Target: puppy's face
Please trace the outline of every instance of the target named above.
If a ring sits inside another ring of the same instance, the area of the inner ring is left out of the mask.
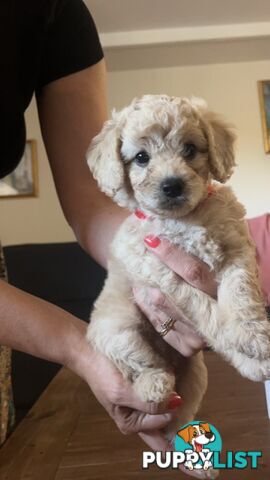
[[[198,451],[202,451],[203,446],[215,440],[215,435],[211,430],[209,424],[205,423],[200,423],[202,424],[189,426],[183,429],[178,431],[177,434],[186,442],[193,446],[194,450]]]
[[[122,131],[120,152],[127,178],[136,201],[139,207],[160,216],[183,216],[192,211],[205,195],[207,182],[209,178],[208,145],[199,117],[187,103],[180,103],[156,101],[152,104],[147,104],[142,108],[132,111]]]
[[[94,141],[88,156],[89,165],[102,190],[113,198],[118,204],[132,208],[139,208],[163,217],[175,217],[184,216],[194,209],[206,195],[207,185],[211,177],[224,182],[229,176],[234,163],[232,149],[233,137],[229,129],[210,115],[205,105],[202,101],[167,97],[168,96],[147,96],[135,101],[106,124],[103,130]]]

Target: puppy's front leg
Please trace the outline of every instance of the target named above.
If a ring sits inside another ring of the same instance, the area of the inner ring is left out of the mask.
[[[90,324],[88,328],[87,337],[94,347],[109,358],[117,367],[125,378],[133,382],[135,390],[143,401],[161,402],[166,400],[175,387],[175,379],[173,374],[168,372],[164,360],[152,348],[150,344],[145,340],[141,332],[143,323],[141,314],[134,302],[131,288],[128,280],[122,273],[118,274],[111,269],[103,290],[95,305]]]
[[[218,302],[222,318],[226,318],[226,325],[222,328],[220,340],[224,345],[224,349],[229,350],[233,356],[232,362],[240,371],[244,375],[254,380],[262,380],[270,378],[270,323],[267,317],[260,290],[257,275],[257,268],[251,257],[247,254],[245,258],[238,258],[234,265],[229,266],[222,274],[222,279],[218,291]]]
[[[211,347],[228,361],[244,376],[254,381],[262,381],[270,378],[270,324],[267,318],[261,297],[255,273],[256,269],[250,271],[250,264],[246,265],[246,258],[240,267],[240,259],[237,263],[238,267],[233,266],[222,273],[221,280],[218,290],[218,302],[187,284],[176,286],[172,283],[163,290],[185,315],[187,319],[192,319],[194,327],[204,337]]]

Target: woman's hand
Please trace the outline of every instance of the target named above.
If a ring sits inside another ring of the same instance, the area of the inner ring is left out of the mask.
[[[137,288],[136,286],[133,290],[136,303],[158,332],[162,331],[162,324],[171,317],[171,318],[175,320],[174,327],[164,336],[164,340],[183,355],[183,356],[188,357],[193,355],[206,346],[204,341],[187,322],[182,313],[171,303],[167,300],[165,296],[160,290],[152,288]]]
[[[161,404],[156,404],[152,402],[143,402],[137,396],[130,382],[124,380],[121,374],[107,358],[98,352],[93,351],[83,335],[80,340],[80,344],[74,349],[74,355],[66,365],[82,377],[87,383],[99,402],[106,410],[111,417],[115,422],[120,431],[124,434],[140,433],[141,438],[152,448],[165,451],[171,449],[162,433],[162,429],[168,425],[174,417],[175,413],[175,409],[181,405],[182,400],[174,391],[168,401]]]
[[[167,300],[165,296],[160,290],[152,288],[142,289],[137,286],[134,290],[134,296],[137,304],[153,325],[157,331],[161,331],[163,323],[171,317],[176,320],[173,330],[171,330],[163,337],[166,341],[183,355],[187,357],[192,355],[206,346],[203,340],[192,328],[187,320],[179,310]],[[172,244],[165,240],[160,241],[155,239],[150,238],[145,241],[147,247],[160,258],[160,260],[168,266],[183,279],[188,283],[197,288],[214,297],[216,296],[217,287],[213,276],[205,263],[187,253],[179,247]]]
[[[118,427],[123,433],[144,432],[148,434],[148,445],[167,450],[168,446],[161,433],[156,433],[152,439],[152,431],[157,431],[168,425],[174,416],[174,409],[182,403],[181,399],[174,391],[166,403],[158,405],[150,402],[143,402],[136,396],[131,384],[123,379],[120,373],[107,358],[93,350],[86,339],[86,323],[54,305],[19,290],[0,280],[0,344],[5,345],[18,350],[66,366],[88,383],[94,394],[116,423]]]

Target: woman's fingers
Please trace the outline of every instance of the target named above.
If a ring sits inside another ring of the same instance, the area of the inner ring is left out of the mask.
[[[136,393],[133,386],[130,382],[125,381],[121,379],[118,386],[110,397],[111,403],[120,407],[129,407],[133,409],[150,415],[155,416],[162,414],[171,413],[178,407],[180,407],[182,403],[182,399],[178,393],[172,391],[167,399],[160,403],[146,402],[140,399]]]
[[[183,249],[165,240],[159,242],[152,242],[145,241],[147,248],[160,258],[160,260],[168,266],[172,270],[184,279],[186,282],[195,287],[214,297],[216,296],[217,286],[213,275],[206,264],[195,257],[187,253]]]
[[[140,437],[152,450],[164,452],[173,450],[173,446],[169,444],[165,437],[164,433],[161,432],[157,430],[151,430],[153,431],[145,432],[139,432]]]
[[[153,450],[157,452],[157,451],[165,453],[174,450],[173,446],[168,443],[163,433],[159,431],[154,430],[149,432],[140,432],[139,435],[142,440]],[[187,469],[181,464],[178,469],[183,472],[187,475],[196,478],[202,478],[201,472],[195,471],[191,471]]]
[[[165,341],[178,351],[184,356],[188,357],[193,355],[206,346],[204,341],[187,322],[187,320],[180,316],[179,310],[177,309],[167,301],[165,297],[158,289],[148,288],[134,288],[133,290],[136,303],[158,332],[162,330],[162,325],[171,317],[176,321],[172,329],[163,337]]]
[[[150,431],[154,429],[159,430],[167,427],[169,423],[173,420],[174,416],[173,412],[170,413],[154,415],[146,414],[142,412],[125,407],[115,406],[114,411],[113,417],[118,427],[122,433],[127,434]]]
[[[93,392],[99,401],[107,411],[117,424],[120,430],[125,433],[132,433],[147,429],[158,429],[166,427],[174,418],[176,409],[181,405],[182,399],[176,392],[172,392],[162,403],[146,402],[142,401],[136,393],[133,386],[130,382],[123,379],[122,375],[108,359],[98,352],[94,352],[92,359],[96,367],[93,376],[89,368],[90,374],[87,380]]]

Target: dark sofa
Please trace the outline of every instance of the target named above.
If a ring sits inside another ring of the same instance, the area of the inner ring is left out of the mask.
[[[35,244],[4,247],[4,252],[10,284],[55,304],[82,319],[88,321],[89,315],[93,302],[101,290],[105,276],[105,271],[81,249],[76,242],[70,243],[44,244]],[[12,373],[14,397],[17,421],[21,420],[37,399],[57,372],[60,366],[17,351],[13,351],[12,360]]]

